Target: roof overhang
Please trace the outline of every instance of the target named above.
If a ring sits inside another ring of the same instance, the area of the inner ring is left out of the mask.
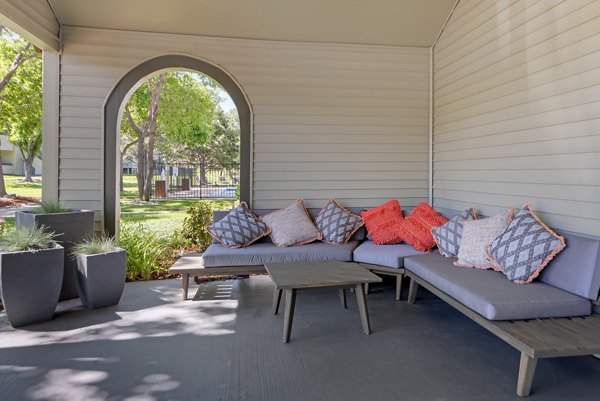
[[[428,47],[432,45],[438,33],[454,4],[455,0],[276,0],[223,0],[219,1],[199,0],[112,0],[92,1],[70,0],[48,0],[48,4],[53,8],[61,24],[67,26],[222,37],[288,41],[342,43]]]

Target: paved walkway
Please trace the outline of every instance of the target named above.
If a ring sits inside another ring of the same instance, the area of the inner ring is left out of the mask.
[[[23,211],[30,210],[38,206],[39,205],[33,205],[31,206],[16,207],[4,208],[0,208],[0,217],[14,217],[16,211]]]
[[[437,298],[424,291],[419,291],[419,302],[415,305],[394,301],[394,283],[386,281],[383,286],[373,286],[368,302],[373,334],[363,335],[355,299],[348,296],[348,310],[341,309],[336,290],[298,293],[291,342],[282,344],[283,316],[271,314],[273,284],[268,276],[255,276],[243,280],[215,281],[190,287],[193,300],[181,301],[181,281],[173,280],[127,283],[120,305],[93,311],[83,309],[77,300],[62,303],[53,321],[15,330],[4,321],[4,313],[0,311],[0,401],[20,400],[76,401],[80,400],[133,401],[187,400],[216,401],[327,401],[524,400],[515,395],[519,353]],[[600,360],[591,357],[540,359],[533,384],[531,401],[598,400],[600,392]]]

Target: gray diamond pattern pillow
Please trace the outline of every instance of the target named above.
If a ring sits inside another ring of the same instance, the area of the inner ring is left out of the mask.
[[[322,241],[330,244],[341,245],[346,243],[351,237],[364,223],[361,217],[354,214],[338,204],[336,200],[332,198],[327,203],[321,210],[315,219],[315,225],[321,232],[323,236]]]
[[[473,209],[468,209],[455,216],[442,226],[433,228],[432,231],[433,237],[437,245],[440,254],[447,257],[456,257],[458,254],[463,232],[463,226],[465,221],[471,220],[475,220],[475,213]]]
[[[527,284],[532,282],[548,264],[565,246],[565,240],[543,224],[531,210],[529,206],[525,206],[515,216],[511,223],[500,236],[495,239],[486,251],[492,263],[498,268],[502,270],[509,280],[519,284]]]
[[[267,225],[260,221],[248,207],[246,203],[244,201],[227,215],[222,219],[207,228],[209,234],[221,242],[222,245],[228,248],[239,248],[247,246],[259,239],[269,234],[270,230]]]

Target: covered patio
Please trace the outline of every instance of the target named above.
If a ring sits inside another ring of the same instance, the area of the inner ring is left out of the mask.
[[[375,1],[319,0],[172,1],[118,0],[0,0],[0,22],[44,50],[43,99],[43,199],[59,201],[69,208],[94,210],[96,231],[119,231],[118,151],[121,116],[126,101],[145,78],[179,68],[202,73],[217,81],[231,96],[240,117],[240,198],[254,209],[277,209],[302,198],[309,209],[319,209],[332,197],[350,209],[374,208],[393,198],[408,212],[424,201],[438,210],[458,212],[473,207],[483,217],[528,204],[557,233],[600,239],[600,0],[379,0]],[[274,285],[268,276],[206,282],[189,288],[193,300],[182,301],[180,279],[127,283],[119,306],[86,311],[77,300],[62,302],[53,321],[15,330],[0,311],[0,400],[514,400],[520,353],[423,288],[415,305],[394,300],[394,283],[386,280],[367,297],[373,334],[363,335],[355,299],[349,298],[349,310],[340,308],[337,291],[317,291],[299,295],[291,343],[281,343],[282,317],[270,313]],[[600,359],[589,356],[540,360],[532,387],[532,400],[597,400],[600,396]],[[587,298],[596,315],[600,304]]]
[[[504,400],[520,399],[514,393],[519,353],[434,296],[423,291],[416,305],[393,301],[393,283],[385,282],[368,296],[373,333],[368,337],[362,333],[355,300],[350,296],[347,310],[340,308],[336,290],[303,293],[299,295],[292,338],[289,344],[281,343],[282,317],[271,315],[272,283],[267,276],[253,276],[249,279],[218,281],[192,286],[193,301],[180,301],[180,282],[173,280],[128,284],[119,306],[93,311],[77,309],[77,300],[62,304],[60,313],[53,321],[19,330],[12,329],[3,322],[0,331],[0,391],[4,400],[329,400]],[[531,400],[595,400],[600,392],[600,362],[590,357],[541,360],[532,390]]]

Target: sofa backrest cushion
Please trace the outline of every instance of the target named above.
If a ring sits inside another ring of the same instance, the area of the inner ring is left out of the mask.
[[[540,281],[592,300],[597,300],[600,289],[600,240],[588,238],[571,234],[562,234],[565,239],[566,245],[563,251],[553,259],[539,277]]]

